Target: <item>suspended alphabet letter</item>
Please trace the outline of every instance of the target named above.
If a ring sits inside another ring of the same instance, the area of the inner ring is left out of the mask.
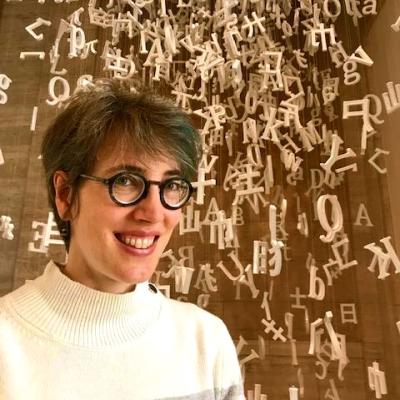
[[[318,198],[317,205],[317,210],[318,218],[321,224],[322,228],[326,231],[326,235],[320,235],[320,240],[326,243],[332,242],[334,238],[336,233],[340,231],[343,227],[343,216],[341,207],[336,195],[323,195]],[[332,223],[330,224],[327,217],[326,212],[326,201],[329,200],[331,204],[331,215]]]
[[[317,274],[318,268],[315,266],[311,266],[310,269],[310,287],[308,297],[313,298],[320,301],[324,299],[325,295],[325,285],[322,279],[318,277],[317,278]]]
[[[50,80],[49,85],[49,94],[51,98],[50,100],[46,100],[46,103],[52,106],[57,105],[67,100],[70,96],[70,88],[69,84],[67,80],[61,77],[57,76],[55,76]],[[57,95],[55,93],[55,86],[57,82],[60,82],[62,86],[62,90],[61,94]]]
[[[354,223],[354,225],[359,226],[364,225],[369,227],[373,226],[373,225],[370,218],[368,214],[368,212],[364,203],[360,203],[359,208],[357,214],[356,220]],[[363,221],[364,221],[364,223],[360,222]]]

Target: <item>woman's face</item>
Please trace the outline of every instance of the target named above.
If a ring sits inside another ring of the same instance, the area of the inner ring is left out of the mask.
[[[173,230],[178,223],[181,216],[181,210],[168,210],[160,203],[159,188],[155,185],[150,185],[148,196],[133,206],[121,207],[112,201],[108,192],[108,187],[101,183],[83,178],[77,194],[77,213],[72,209],[70,220],[72,233],[67,266],[64,271],[70,278],[94,289],[112,293],[124,293],[133,289],[135,284],[150,279],[169,240]],[[105,144],[99,151],[95,165],[90,174],[98,177],[109,178],[127,167],[137,168],[146,179],[157,181],[162,181],[173,175],[179,174],[176,161],[168,158],[150,158],[141,154],[127,153],[123,157],[113,144]]]

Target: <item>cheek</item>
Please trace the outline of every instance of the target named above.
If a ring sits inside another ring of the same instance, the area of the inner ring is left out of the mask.
[[[166,219],[168,227],[168,228],[172,230],[176,227],[180,220],[182,216],[182,210],[180,209],[178,210],[177,210],[169,212],[169,214]]]
[[[103,205],[100,201],[91,201],[91,199],[83,198],[85,199],[80,199],[78,207],[74,211],[74,218],[73,222],[83,234],[87,235],[100,237],[104,240],[107,235],[106,231],[113,230],[113,225],[118,219],[114,209]]]

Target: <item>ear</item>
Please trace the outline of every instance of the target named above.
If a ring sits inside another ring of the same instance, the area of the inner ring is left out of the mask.
[[[59,170],[54,173],[53,178],[53,183],[55,190],[55,201],[58,213],[61,219],[66,220],[70,220],[71,218],[70,211],[71,207],[72,195],[72,187],[68,183],[68,174],[64,171]]]

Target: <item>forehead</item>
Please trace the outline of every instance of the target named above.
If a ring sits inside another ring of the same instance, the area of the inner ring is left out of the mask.
[[[102,145],[96,155],[95,162],[92,169],[93,173],[98,173],[113,172],[128,167],[135,167],[144,172],[158,172],[163,174],[171,171],[177,173],[181,171],[176,160],[166,154],[147,154],[142,151],[137,151],[131,146],[123,146],[119,143],[108,142]]]

